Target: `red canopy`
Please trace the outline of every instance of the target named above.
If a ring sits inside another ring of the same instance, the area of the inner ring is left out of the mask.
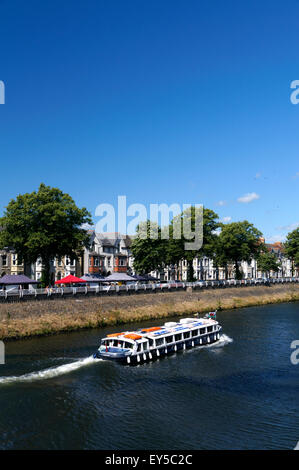
[[[55,284],[64,284],[81,283],[86,283],[86,281],[77,277],[72,275],[69,275],[64,278],[60,280],[55,281]]]

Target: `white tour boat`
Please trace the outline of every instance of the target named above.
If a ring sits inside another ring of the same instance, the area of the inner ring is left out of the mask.
[[[206,345],[217,342],[220,338],[221,327],[216,320],[216,312],[211,312],[203,318],[184,318],[177,322],[167,322],[162,326],[158,326],[119,333],[110,334],[101,340],[100,347],[93,357],[117,361],[126,364],[136,364],[148,361],[182,350],[200,345]]]

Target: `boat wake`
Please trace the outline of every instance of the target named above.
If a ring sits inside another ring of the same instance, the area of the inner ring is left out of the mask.
[[[53,367],[43,370],[35,372],[25,374],[20,376],[16,376],[0,377],[0,385],[5,384],[9,384],[19,382],[31,382],[39,380],[43,380],[57,377],[61,375],[67,374],[71,372],[96,362],[100,361],[100,359],[96,359],[92,356],[70,363],[62,365],[57,367]]]
[[[223,334],[222,334],[217,342],[209,344],[199,345],[195,346],[194,348],[188,349],[183,353],[185,353],[192,354],[194,351],[199,350],[205,350],[207,349],[213,352],[219,351],[219,348],[221,348],[233,342],[233,339],[228,336],[229,335]]]
[[[233,342],[233,339],[229,337],[229,336],[225,334],[221,334],[219,340],[215,343],[209,344],[211,345],[207,345],[207,347],[211,347],[213,348],[227,346],[225,345],[229,344]]]
[[[89,357],[73,362],[35,372],[28,373],[20,376],[14,376],[0,377],[0,385],[10,384],[15,383],[20,383],[31,382],[53,378],[70,373],[81,368],[92,364],[96,362],[103,361],[103,359],[97,359],[90,355]],[[226,335],[227,334],[222,334],[217,342],[212,344],[208,345],[199,346],[198,348],[209,348],[213,349],[222,347],[228,344],[233,342],[233,339]]]

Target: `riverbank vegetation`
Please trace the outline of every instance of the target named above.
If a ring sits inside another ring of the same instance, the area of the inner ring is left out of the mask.
[[[223,310],[299,300],[299,285],[280,285],[244,287],[232,287],[224,289],[209,289],[202,291],[198,290],[190,292],[183,291],[179,292],[136,294],[128,296],[110,297],[98,297],[79,299],[70,299],[31,301],[20,303],[6,303],[0,304],[0,339],[4,340],[25,338],[33,336],[54,334],[61,332],[73,331],[85,328],[93,328],[128,324],[125,328],[130,329],[129,323],[142,321],[162,319],[173,316],[180,315],[188,316],[217,309]]]

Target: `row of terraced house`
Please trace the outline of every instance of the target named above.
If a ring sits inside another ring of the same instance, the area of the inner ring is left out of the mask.
[[[51,284],[67,275],[72,274],[80,277],[85,274],[106,276],[115,272],[127,273],[131,275],[135,274],[131,246],[133,237],[118,233],[100,234],[90,230],[90,247],[79,254],[76,260],[65,257],[53,260],[50,267],[51,279]],[[42,273],[42,260],[38,259],[35,264],[25,265],[19,259],[12,246],[0,250],[0,277],[5,274],[25,274],[33,279],[40,281]],[[217,269],[212,260],[206,257],[198,257],[193,260],[194,277],[199,280],[206,280],[225,279],[225,272],[223,268]],[[279,273],[270,273],[270,277],[292,277],[292,262],[284,256],[283,243],[277,242],[273,244],[266,244],[268,250],[275,254],[280,262]],[[187,261],[181,261],[178,266],[167,266],[161,271],[154,271],[149,273],[160,280],[187,280]],[[256,259],[249,263],[241,261],[240,266],[244,279],[249,279],[262,277],[266,274],[258,271]],[[227,272],[228,278],[234,278],[234,266],[228,266]],[[298,272],[293,272],[293,275],[298,275]]]

